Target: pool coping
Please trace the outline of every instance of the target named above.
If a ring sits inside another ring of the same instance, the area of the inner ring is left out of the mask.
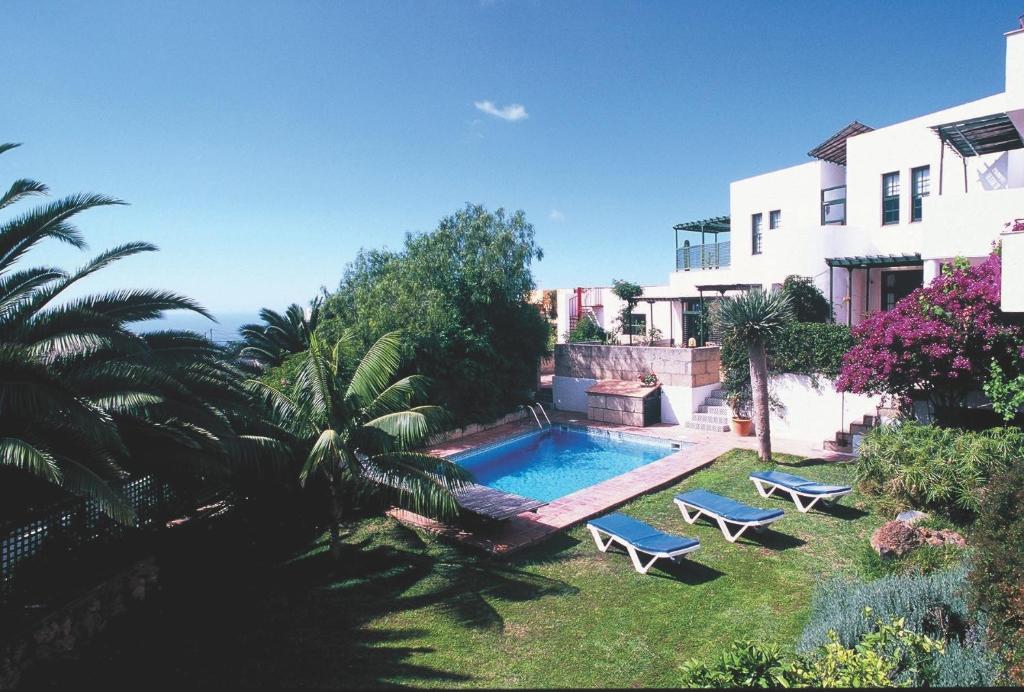
[[[663,488],[704,467],[735,446],[727,441],[696,442],[682,438],[668,438],[661,434],[644,435],[640,429],[612,424],[595,425],[577,420],[555,420],[554,425],[591,428],[632,437],[647,437],[670,442],[687,443],[687,447],[627,472],[556,499],[532,512],[527,512],[485,528],[466,528],[440,522],[406,510],[395,508],[388,511],[388,515],[401,522],[498,555],[507,555],[534,545],[563,530],[605,513],[637,497]],[[474,440],[463,438],[457,450],[448,445],[438,445],[425,451],[445,457],[468,454],[512,439],[528,432],[522,424],[510,424],[505,431],[498,428],[479,434],[482,439]]]

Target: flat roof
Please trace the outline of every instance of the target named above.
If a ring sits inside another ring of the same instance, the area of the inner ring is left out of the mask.
[[[730,216],[726,215],[706,219],[675,224],[672,228],[676,231],[692,231],[717,234],[730,232]]]
[[[846,143],[848,138],[873,130],[874,129],[855,120],[840,130],[823,142],[808,152],[809,157],[827,161],[840,165],[846,165],[847,157]]]
[[[996,113],[989,115],[976,117],[930,127],[945,142],[949,144],[963,157],[969,157],[1012,150],[1024,147],[1020,134],[1006,113]]]
[[[923,261],[920,254],[860,256],[827,258],[825,263],[830,267],[857,268],[891,267],[908,266],[923,266]]]

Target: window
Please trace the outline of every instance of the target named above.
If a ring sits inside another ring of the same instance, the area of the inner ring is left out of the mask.
[[[929,195],[930,191],[930,166],[924,166],[912,169],[911,174],[912,189],[911,192],[911,221],[916,222],[922,220],[923,198]]]
[[[772,210],[769,214],[769,229],[777,229],[781,227],[781,210]]]
[[[898,172],[893,172],[882,175],[882,221],[883,225],[894,224],[898,224],[900,220],[900,201],[899,197],[900,193],[900,177]]]
[[[642,336],[646,335],[646,322],[647,318],[646,314],[632,313],[629,316],[629,322],[625,331],[626,335]]]
[[[923,270],[907,270],[903,271],[882,271],[882,309],[886,311],[893,309],[897,302],[908,295],[914,290],[923,285]]]
[[[821,202],[822,206],[821,217],[821,221],[822,225],[845,225],[846,186],[840,186],[836,187],[823,189],[821,193]]]
[[[752,254],[756,255],[761,254],[762,248],[762,222],[763,216],[760,212],[752,215],[751,219],[752,241]]]

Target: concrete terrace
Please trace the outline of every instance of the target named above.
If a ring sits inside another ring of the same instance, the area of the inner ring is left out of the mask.
[[[549,413],[553,423],[572,423],[689,443],[694,445],[629,472],[557,499],[533,512],[527,512],[489,526],[466,528],[442,523],[406,510],[393,508],[388,515],[401,522],[498,555],[506,555],[533,545],[562,530],[608,512],[636,497],[667,486],[708,465],[724,453],[737,448],[756,449],[756,438],[741,438],[729,433],[694,431],[681,425],[661,424],[643,428],[588,420],[580,414],[557,411]],[[535,422],[526,420],[507,424],[430,447],[427,451],[438,456],[447,456],[492,443],[535,428]],[[807,443],[773,439],[773,451],[831,461],[847,460],[850,456],[811,448]]]

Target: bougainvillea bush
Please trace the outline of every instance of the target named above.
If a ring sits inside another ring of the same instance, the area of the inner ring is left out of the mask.
[[[1024,330],[1000,311],[1001,259],[995,251],[983,263],[972,267],[964,259],[947,266],[928,286],[917,289],[890,310],[873,314],[854,329],[855,345],[845,356],[836,386],[839,391],[883,395],[897,403],[907,402],[913,390],[925,392],[939,423],[962,405],[969,391],[981,388],[993,360],[1006,372],[1018,373]]]

